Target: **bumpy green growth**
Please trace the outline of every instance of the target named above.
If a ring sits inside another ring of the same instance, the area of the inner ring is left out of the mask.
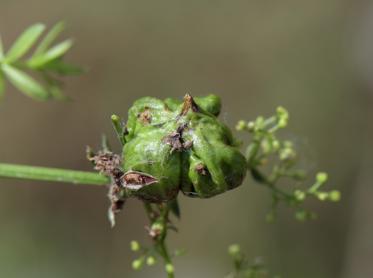
[[[208,198],[239,186],[243,181],[247,168],[247,163],[244,156],[240,152],[229,128],[217,119],[221,106],[220,99],[214,95],[193,99],[190,95],[186,95],[183,102],[172,99],[161,100],[148,97],[137,100],[130,109],[128,118],[123,155],[124,185],[129,195],[133,195],[145,200],[157,202],[170,200],[176,197],[180,189],[186,196]]]

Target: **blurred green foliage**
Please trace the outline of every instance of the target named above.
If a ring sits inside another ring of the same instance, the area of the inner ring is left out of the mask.
[[[45,36],[35,47],[35,45],[45,29],[45,25],[38,23],[27,28],[16,40],[5,54],[2,41],[0,36],[0,95],[3,95],[5,90],[5,77],[20,91],[31,98],[38,100],[44,100],[52,98],[57,99],[66,99],[61,90],[62,83],[56,76],[74,75],[82,72],[80,68],[63,62],[63,57],[71,47],[73,43],[71,38],[52,46],[51,45],[65,28],[64,22],[59,22],[53,26],[49,32]],[[34,72],[43,82],[42,84],[29,75],[26,70]],[[23,60],[22,58],[33,46],[35,49],[33,53],[29,58]]]

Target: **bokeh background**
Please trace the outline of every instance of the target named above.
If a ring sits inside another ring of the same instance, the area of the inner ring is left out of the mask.
[[[208,200],[191,199],[181,196],[182,218],[177,224],[180,231],[170,235],[171,248],[184,247],[188,254],[175,260],[177,277],[223,277],[231,268],[231,262],[226,252],[227,245],[238,242],[250,258],[262,257],[271,273],[284,277],[327,278],[373,277],[373,209],[371,180],[373,131],[372,126],[373,6],[370,1],[343,0],[285,1],[263,0],[216,1],[202,0],[179,1],[79,0],[0,0],[0,32],[7,48],[25,27],[36,22],[53,23],[64,19],[68,26],[65,36],[75,38],[76,44],[67,59],[90,69],[87,74],[67,80],[65,91],[74,101],[65,103],[57,102],[40,103],[30,100],[9,86],[5,98],[0,105],[0,161],[6,162],[90,170],[90,165],[85,159],[85,145],[98,146],[101,134],[105,133],[115,142],[109,116],[114,112],[124,117],[132,102],[141,96],[170,97],[180,98],[187,92],[196,95],[215,93],[222,97],[224,109],[221,119],[232,126],[240,119],[252,119],[259,115],[270,115],[279,104],[285,106],[291,113],[290,127],[282,135],[296,141],[298,146],[307,153],[304,167],[312,172],[321,169],[330,173],[329,186],[343,191],[343,200],[337,204],[311,202],[307,205],[321,215],[320,220],[299,224],[287,209],[280,210],[278,221],[273,224],[266,223],[264,218],[270,204],[269,193],[249,179],[238,189]],[[110,229],[106,216],[107,205],[106,188],[41,182],[16,181],[0,179],[0,277],[15,278],[74,277],[164,277],[163,269],[159,267],[147,268],[140,272],[132,271],[130,265],[135,256],[129,249],[130,239],[148,242],[143,228],[147,221],[141,205],[137,200],[128,201],[115,229]]]

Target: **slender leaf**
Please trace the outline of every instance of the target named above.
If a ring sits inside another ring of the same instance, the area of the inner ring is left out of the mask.
[[[45,100],[49,97],[48,91],[44,89],[42,85],[40,84],[30,76],[24,72],[12,66],[3,63],[2,68],[5,74],[13,85],[22,92],[28,96],[33,98],[37,100]]]
[[[56,45],[44,53],[34,57],[28,61],[28,65],[33,68],[40,68],[46,64],[64,55],[71,47],[73,43],[71,39],[68,39]]]
[[[103,151],[106,152],[111,152],[112,148],[111,150],[111,146],[107,137],[106,134],[102,134],[101,139],[101,146]]]
[[[4,96],[5,88],[5,81],[3,73],[0,70],[0,99]]]
[[[2,40],[0,35],[0,62],[4,57],[4,52]]]
[[[52,85],[48,86],[48,91],[53,99],[61,101],[67,101],[71,99],[69,97],[64,95],[60,87],[56,85]]]
[[[52,43],[65,28],[65,26],[64,22],[58,22],[53,26],[44,38],[40,43],[36,49],[32,57],[37,56],[45,52]]]
[[[45,73],[44,72],[43,78],[46,84],[46,88],[51,98],[52,98],[56,100],[65,101],[70,100],[70,98],[64,95],[63,94],[61,88],[62,84],[58,81],[47,75],[49,74]]]
[[[77,66],[69,64],[64,63],[62,60],[58,59],[55,59],[57,60],[54,60],[44,66],[43,67],[44,70],[48,70],[56,73],[60,75],[76,75],[81,74],[85,72],[85,70]]]
[[[5,58],[6,62],[11,63],[15,61],[21,57],[32,47],[35,42],[40,36],[46,27],[42,24],[38,23],[38,24],[33,25],[26,29],[19,37],[15,42],[7,53]]]

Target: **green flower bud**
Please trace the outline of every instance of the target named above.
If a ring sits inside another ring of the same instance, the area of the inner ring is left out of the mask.
[[[263,151],[264,154],[267,154],[271,152],[272,148],[272,142],[271,142],[267,139],[263,139],[261,143],[261,147]]]
[[[325,183],[327,181],[328,177],[327,173],[323,172],[318,172],[320,173],[317,173],[316,177],[316,181],[321,184]]]
[[[295,218],[299,221],[313,220],[317,219],[317,214],[313,212],[307,211],[303,209],[299,209],[295,214]]]
[[[174,266],[171,264],[169,263],[165,265],[165,269],[168,274],[173,274],[174,272]]]
[[[244,130],[247,126],[247,123],[245,121],[241,120],[237,123],[236,128],[239,132],[240,131]]]
[[[288,147],[284,147],[286,148],[281,149],[279,153],[279,156],[280,160],[284,161],[285,160],[290,160],[295,158],[296,157],[296,153],[295,152],[292,148]]]
[[[120,122],[120,117],[114,114],[112,116],[111,114],[111,119],[113,122],[118,123]]]
[[[134,240],[130,242],[130,246],[131,250],[135,252],[140,250],[140,245],[136,240],[135,242]]]
[[[283,118],[280,118],[278,122],[278,127],[281,128],[285,128],[287,125],[287,119]]]
[[[306,196],[305,192],[304,192],[300,190],[295,190],[294,194],[295,198],[299,201],[303,201],[306,197]]]
[[[272,145],[273,149],[277,151],[280,147],[280,142],[277,140],[273,140]]]
[[[143,266],[144,262],[143,258],[139,258],[141,259],[137,259],[132,262],[132,268],[135,270],[140,270]]]
[[[287,126],[287,124],[289,117],[288,111],[284,108],[282,107],[278,107],[277,109],[278,125],[279,128],[283,128]]]
[[[144,200],[155,202],[166,201],[174,199],[180,190],[187,196],[204,198],[208,198],[239,186],[244,179],[247,169],[247,162],[236,146],[237,141],[233,137],[230,129],[217,119],[221,106],[219,98],[212,95],[202,98],[193,99],[190,95],[186,95],[183,103],[169,98],[164,101],[148,97],[137,100],[130,109],[126,127],[127,133],[124,138],[126,143],[123,148],[123,163],[122,167],[125,173],[122,177],[124,187],[130,196],[135,196]]]
[[[288,112],[284,107],[280,106],[276,108],[276,110],[278,117],[283,117],[288,118]]]
[[[326,192],[317,192],[316,195],[320,201],[325,201],[329,196],[330,195]]]
[[[237,244],[233,244],[229,246],[228,249],[228,254],[232,256],[235,256],[239,254],[240,252],[240,246]]]
[[[265,124],[265,120],[264,117],[260,116],[256,118],[255,123],[251,122],[249,124],[253,126],[255,125],[255,127],[254,128],[258,130],[260,130],[264,129]]]
[[[158,221],[154,222],[151,226],[150,231],[156,236],[161,234],[164,230],[164,226],[161,222]]]
[[[251,121],[247,124],[247,127],[250,132],[254,131],[255,127],[255,123]]]
[[[153,256],[149,256],[146,261],[146,263],[148,266],[152,266],[155,265],[156,261],[154,257]]]
[[[329,199],[334,202],[338,202],[341,198],[341,194],[338,190],[334,190],[330,192],[329,193]]]

